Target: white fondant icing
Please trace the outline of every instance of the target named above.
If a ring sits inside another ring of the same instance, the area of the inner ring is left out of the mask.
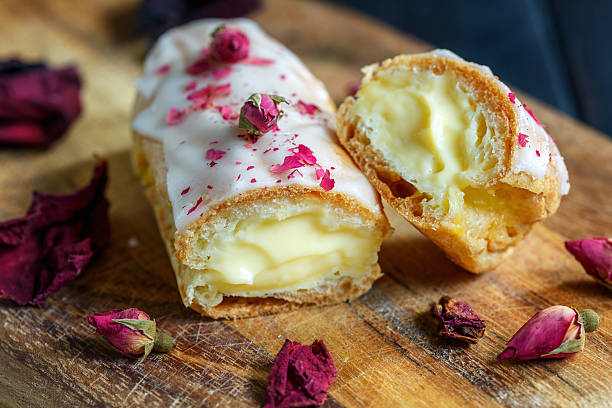
[[[297,184],[315,187],[319,184],[312,166],[300,167],[292,179],[287,177],[290,172],[275,174],[270,171],[271,165],[282,163],[290,148],[303,144],[311,149],[322,167],[331,170],[331,176],[335,181],[334,191],[349,194],[374,211],[380,211],[376,193],[367,180],[347,158],[337,155],[340,149],[333,129],[334,117],[328,105],[329,96],[323,84],[312,75],[296,56],[279,43],[269,37],[252,21],[245,19],[222,20],[208,19],[194,22],[169,31],[162,36],[146,58],[143,77],[136,84],[138,92],[151,103],[136,116],[132,124],[133,129],[143,135],[163,142],[167,170],[167,187],[177,230],[182,230],[213,205],[250,190],[288,184]],[[182,109],[192,104],[186,97],[185,86],[195,79],[198,89],[210,84],[215,85],[231,84],[231,91],[228,96],[215,99],[214,104],[228,106],[238,113],[245,100],[254,92],[276,94],[286,97],[292,103],[278,105],[286,114],[277,122],[281,131],[267,133],[249,146],[239,135],[245,133],[237,127],[238,119],[224,120],[218,111],[212,109],[189,111],[181,124],[171,126],[166,124],[166,115],[171,108]],[[231,72],[225,77],[216,80],[211,73],[192,75],[185,71],[210,44],[211,34],[220,23],[240,29],[250,38],[250,56],[273,60],[269,65],[254,65],[243,63],[223,64],[231,67]],[[314,115],[301,114],[294,105],[300,100],[308,104],[314,104],[322,111]],[[211,166],[211,160],[206,160],[206,151],[211,148],[227,152]],[[165,64],[171,67],[165,74],[154,72]],[[201,196],[203,201],[189,213]],[[189,192],[181,194],[188,186]]]

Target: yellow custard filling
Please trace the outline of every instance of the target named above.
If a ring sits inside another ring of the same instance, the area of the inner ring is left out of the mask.
[[[342,276],[358,278],[369,274],[377,261],[377,255],[382,239],[379,233],[374,232],[372,227],[365,226],[357,219],[341,218],[329,203],[313,198],[297,203],[287,202],[280,204],[278,208],[260,213],[253,213],[219,229],[211,237],[202,249],[207,259],[204,268],[196,271],[200,276],[198,280],[205,284],[207,292],[212,290],[225,295],[262,295],[285,290],[308,289],[327,281],[336,281]]]
[[[363,126],[372,146],[379,151],[401,176],[432,198],[423,203],[423,207],[438,215],[450,215],[458,223],[462,223],[461,207],[464,201],[464,194],[467,188],[483,182],[497,163],[493,155],[492,130],[487,127],[483,116],[469,96],[459,86],[451,72],[439,74],[409,70],[396,70],[390,72],[380,73],[377,77],[364,81],[355,101],[353,113],[359,118],[359,126]]]

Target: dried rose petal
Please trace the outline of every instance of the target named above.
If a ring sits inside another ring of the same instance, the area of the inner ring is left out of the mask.
[[[304,164],[296,155],[290,155],[285,157],[282,164],[276,164],[271,166],[270,171],[273,173],[279,173],[283,172],[304,166]]]
[[[262,135],[272,130],[277,129],[277,120],[282,116],[283,112],[277,108],[279,103],[288,103],[285,98],[277,95],[272,95],[255,93],[251,95],[243,105],[240,112],[239,128],[246,130],[250,135]]]
[[[213,69],[212,74],[214,79],[217,80],[224,78],[231,74],[232,70],[232,66],[226,66],[228,67],[217,69]]]
[[[228,106],[224,105],[216,106],[217,110],[221,113],[223,119],[226,120],[235,120],[239,118],[239,116],[233,109]]]
[[[301,144],[296,148],[288,149],[291,151],[300,159],[304,161],[304,163],[308,165],[312,165],[316,164],[317,160],[310,148],[302,144]]]
[[[171,108],[168,112],[166,118],[166,123],[170,126],[174,126],[179,124],[184,120],[185,116],[187,113],[186,109],[180,110],[179,110],[175,108]]]
[[[329,191],[333,189],[335,185],[335,181],[330,177],[330,172],[329,170],[325,170],[325,172],[322,178],[320,183],[320,187],[325,191]]]
[[[212,33],[212,53],[216,59],[222,61],[230,63],[235,63],[247,58],[249,53],[249,38],[240,30],[222,25],[221,25]]]
[[[565,248],[580,262],[587,273],[612,290],[612,238],[604,238],[596,237],[591,239],[586,239],[575,241],[565,241]]]
[[[318,112],[320,112],[320,110],[316,105],[312,104],[307,104],[303,101],[299,100],[296,105],[296,107],[299,113],[303,115],[313,115]]]
[[[597,329],[599,322],[599,316],[590,309],[586,309],[579,313],[575,309],[565,306],[558,305],[550,307],[539,312],[529,319],[509,341],[505,350],[499,355],[497,359],[512,359],[527,360],[539,358],[561,358],[573,355],[584,349],[585,331],[590,332]]]
[[[328,389],[338,375],[332,359],[322,340],[315,340],[311,346],[306,346],[294,341],[286,340],[274,361],[270,371],[265,396],[264,408],[274,408],[319,406],[324,403]]]
[[[448,296],[444,296],[431,308],[431,313],[439,322],[439,335],[474,344],[484,335],[485,329],[485,322],[476,314],[468,303],[457,300]]]
[[[519,133],[518,138],[518,142],[521,147],[526,147],[528,142],[528,135],[521,133]]]
[[[69,67],[58,69],[49,69],[43,64],[26,64],[16,60],[0,62],[0,145],[6,145],[26,147],[42,147],[47,146],[62,136],[81,112],[81,106],[79,93],[81,85],[80,77],[74,67]]]
[[[212,65],[211,59],[212,55],[209,48],[204,48],[199,57],[190,65],[186,68],[186,72],[190,74],[195,75],[200,74],[211,69]]]
[[[26,216],[0,223],[0,297],[11,299],[20,304],[28,303],[41,306],[45,305],[45,299],[77,276],[109,240],[108,202],[103,195],[107,181],[105,161],[99,159],[92,178],[89,185],[73,194],[57,195],[34,192],[32,202]]]
[[[212,148],[206,151],[206,160],[219,160],[225,156],[226,152],[222,150],[216,150]]]
[[[357,94],[357,93],[360,89],[361,85],[361,81],[359,80],[352,82],[347,85],[347,91],[346,91],[348,96],[353,96]]]
[[[258,66],[266,66],[271,64],[274,63],[274,60],[257,57],[249,57],[241,61],[241,63]]]
[[[176,344],[173,338],[168,333],[156,331],[156,324],[154,320],[151,320],[147,313],[134,308],[122,310],[118,309],[103,313],[98,313],[88,316],[88,322],[95,327],[98,334],[104,337],[118,350],[123,354],[134,355],[139,355],[144,354],[145,357],[153,350],[160,352],[167,352],[173,348]]]
[[[195,101],[198,105],[202,108],[212,107],[212,104],[216,98],[224,97],[230,94],[231,88],[231,83],[216,86],[212,85],[208,85],[202,88],[194,90],[187,95],[187,99]]]

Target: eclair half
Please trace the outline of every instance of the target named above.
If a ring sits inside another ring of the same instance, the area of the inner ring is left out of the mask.
[[[554,213],[559,205],[561,196],[569,191],[568,174],[563,160],[553,140],[535,116],[487,67],[467,62],[448,50],[436,50],[425,54],[402,55],[365,67],[360,89],[354,97],[348,97],[337,111],[337,130],[340,141],[386,201],[425,235],[441,247],[452,260],[469,271],[476,273],[495,269],[535,224]]]
[[[132,126],[134,133],[134,165],[152,205],[175,274],[180,295],[185,305],[213,318],[238,318],[284,311],[303,305],[323,305],[353,299],[368,290],[381,273],[378,263],[378,250],[391,229],[382,210],[379,195],[340,146],[335,134],[333,105],[325,88],[289,50],[268,36],[253,22],[246,19],[224,20],[199,20],[171,30],[161,37],[146,58],[143,76],[137,82],[138,93]],[[275,95],[283,112],[274,129],[259,135],[248,134],[241,126],[239,111],[254,95]],[[224,28],[230,29],[248,45],[249,56],[233,63],[210,58],[211,37]]]

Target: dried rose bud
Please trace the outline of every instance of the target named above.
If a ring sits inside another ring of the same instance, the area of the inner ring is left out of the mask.
[[[282,117],[283,111],[278,109],[278,104],[283,103],[288,103],[285,98],[277,95],[272,95],[255,93],[250,96],[241,108],[239,122],[239,128],[246,130],[249,134],[259,136],[277,128],[277,120]]]
[[[88,317],[88,322],[96,328],[97,333],[107,338],[111,344],[123,354],[134,355],[139,355],[144,354],[145,357],[153,350],[160,352],[169,352],[176,344],[174,340],[168,333],[156,331],[156,323],[144,312],[134,308],[122,310],[118,309],[103,313],[95,313]]]
[[[436,305],[435,303],[431,310],[432,315],[439,321],[439,334],[442,336],[455,339],[469,343],[477,343],[478,339],[484,336],[485,328],[485,323],[473,310],[470,305],[465,302],[459,301],[448,296],[443,296]]]
[[[583,350],[585,342],[585,332],[591,332],[597,329],[599,322],[599,317],[592,309],[586,309],[578,313],[575,309],[565,306],[558,305],[550,307],[539,312],[520,328],[518,332],[510,339],[505,350],[499,355],[497,359],[512,359],[527,360],[539,358],[561,358],[573,355]]]
[[[587,273],[612,290],[612,238],[596,238],[573,241],[565,241],[565,248],[580,262]]]
[[[214,57],[218,60],[231,63],[235,63],[247,58],[249,53],[249,38],[240,30],[228,27],[224,25],[220,25],[212,34],[212,52]]]
[[[268,383],[265,394],[264,408],[274,408],[319,406],[324,403],[328,389],[335,379],[337,374],[332,358],[323,342],[319,340],[314,341],[312,345],[306,346],[294,341],[286,340],[283,346],[276,357],[270,370]]]

